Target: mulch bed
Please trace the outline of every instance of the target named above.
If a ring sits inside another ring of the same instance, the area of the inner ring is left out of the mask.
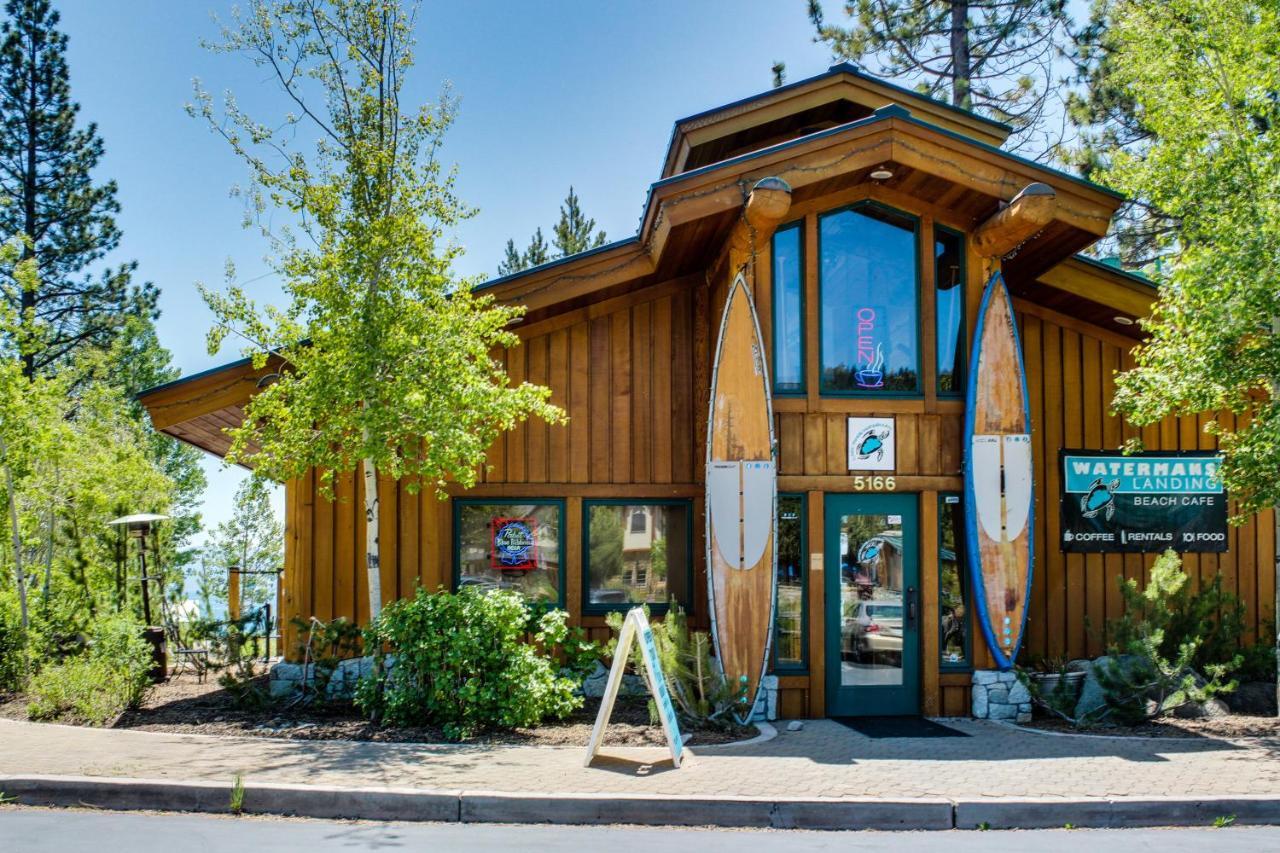
[[[1111,725],[1076,728],[1064,721],[1056,719],[1035,719],[1028,727],[1051,731],[1087,735],[1129,736],[1151,738],[1184,738],[1234,739],[1245,738],[1280,739],[1280,718],[1272,717],[1237,715],[1233,714],[1224,717],[1191,719],[1163,718],[1132,727]]]
[[[305,740],[342,740],[415,743],[448,743],[441,730],[434,727],[393,728],[377,726],[362,718],[354,707],[347,703],[316,707],[286,707],[287,703],[276,703],[259,710],[238,709],[230,696],[211,679],[200,685],[191,674],[184,674],[152,689],[139,709],[126,712],[113,724],[112,728],[190,734],[251,736]],[[534,728],[484,731],[463,743],[476,744],[555,745],[586,746],[599,708],[599,699],[587,699],[584,706],[564,720],[549,722]],[[651,725],[646,701],[619,696],[604,741],[611,746],[666,746],[661,725]],[[690,746],[725,743],[756,736],[757,730],[752,726],[729,730],[709,729],[688,731]],[[19,697],[0,698],[0,717],[26,720],[26,699]],[[266,691],[265,676],[261,686]]]

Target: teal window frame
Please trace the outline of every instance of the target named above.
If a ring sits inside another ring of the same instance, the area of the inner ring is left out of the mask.
[[[953,531],[957,566],[963,590],[968,595],[965,601],[964,648],[965,659],[963,663],[954,663],[943,661],[939,653],[938,663],[941,672],[969,673],[973,671],[973,586],[968,576],[968,566],[965,536],[964,502],[962,494],[957,492],[940,492],[937,497],[938,505],[937,539],[938,551],[939,610],[936,616],[938,620],[938,647],[940,651],[943,646],[941,619],[942,560],[943,526],[944,515],[947,511],[947,498],[957,498],[960,509],[960,522]]]
[[[771,363],[773,383],[773,397],[803,397],[807,395],[806,354],[806,303],[805,284],[807,264],[805,242],[804,219],[786,224],[776,230],[771,242],[770,271],[771,297],[771,320],[772,354]],[[794,230],[799,234],[799,323],[800,327],[799,354],[799,386],[781,390],[778,385],[777,357],[778,353],[778,311],[779,291],[776,270],[776,243],[779,235]]]
[[[963,398],[966,392],[967,352],[966,318],[967,252],[967,242],[963,233],[955,229],[940,225],[935,222],[933,227],[934,233],[931,240],[934,267],[935,335],[935,379],[937,395],[948,398]],[[957,360],[957,372],[953,383],[955,387],[950,390],[943,390],[941,386],[941,367],[938,347],[940,314],[937,310],[937,297],[938,291],[936,246],[938,233],[942,233],[958,238],[960,247],[960,281],[959,285],[960,321],[956,342]]]
[[[461,572],[460,538],[461,528],[461,510],[463,506],[488,505],[547,505],[556,507],[559,533],[559,543],[558,547],[559,561],[557,584],[557,597],[555,601],[537,601],[525,599],[528,606],[536,608],[565,608],[565,591],[567,552],[565,546],[568,533],[566,526],[566,502],[564,498],[515,497],[511,498],[501,497],[485,498],[453,498],[453,562],[451,592],[458,592]]]
[[[693,589],[694,577],[693,530],[694,518],[692,499],[667,498],[663,499],[637,497],[632,498],[584,499],[582,503],[581,528],[581,573],[582,577],[581,606],[583,615],[607,615],[614,612],[625,612],[643,604],[605,604],[590,602],[590,513],[592,508],[598,506],[680,506],[686,509],[686,552],[688,556],[685,572],[685,594],[689,601],[678,601],[686,615],[693,615],[695,594]],[[651,615],[664,615],[669,609],[669,602],[647,604]]]
[[[770,664],[774,674],[805,675],[810,673],[809,652],[809,577],[804,558],[807,548],[808,535],[807,494],[803,492],[778,492],[778,498],[798,498],[800,507],[799,514],[800,531],[799,535],[801,558],[799,567],[801,592],[801,657],[798,663],[778,663],[777,657],[778,641],[778,627],[775,612],[774,634],[771,645]]]
[[[916,399],[924,397],[923,356],[923,331],[921,325],[921,238],[921,219],[917,215],[876,201],[864,200],[823,212],[817,218],[817,257],[813,260],[817,264],[818,318],[818,387],[820,396],[838,398],[881,399]],[[823,257],[822,236],[822,223],[824,219],[848,211],[858,212],[867,209],[879,210],[910,221],[913,225],[913,263],[915,274],[915,315],[916,337],[915,357],[916,387],[913,391],[838,390],[827,388],[825,381],[826,366],[823,357],[823,347],[825,342],[822,261]]]

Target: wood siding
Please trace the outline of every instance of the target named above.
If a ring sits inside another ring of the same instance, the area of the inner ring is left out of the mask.
[[[853,490],[846,459],[847,416],[894,416],[898,428],[896,491],[919,494],[922,616],[922,710],[929,715],[968,715],[969,675],[939,669],[937,501],[940,493],[961,490],[963,401],[935,393],[932,228],[935,220],[959,232],[972,231],[972,219],[871,186],[797,203],[794,212],[804,225],[806,395],[774,400],[780,490],[807,496],[808,673],[781,677],[780,711],[787,716],[824,715],[824,495]],[[500,353],[513,381],[544,383],[571,418],[566,426],[526,423],[499,439],[488,452],[488,466],[467,496],[500,499],[564,498],[565,606],[596,640],[609,636],[601,616],[582,616],[582,500],[591,498],[690,499],[693,509],[693,625],[707,626],[702,481],[710,364],[728,277],[716,269],[599,301],[517,327],[524,345]],[[1104,650],[1103,625],[1122,612],[1117,577],[1145,581],[1154,557],[1138,555],[1064,555],[1059,549],[1058,448],[1115,448],[1139,433],[1149,449],[1211,449],[1214,441],[1202,431],[1208,417],[1173,419],[1138,432],[1107,412],[1117,371],[1131,365],[1132,339],[1019,298],[1016,302],[1032,407],[1036,500],[1035,571],[1024,655],[1082,657]],[[818,393],[817,213],[871,197],[905,209],[921,218],[921,396],[909,399],[825,398]],[[312,475],[286,484],[287,527],[284,617],[367,619],[367,610],[361,484],[352,476],[339,478],[334,503],[320,496]],[[384,601],[453,583],[453,506],[431,493],[412,495],[405,484],[380,483]],[[1269,512],[1231,529],[1227,554],[1186,556],[1187,571],[1198,588],[1221,572],[1226,586],[1246,602],[1249,639],[1261,636],[1272,617],[1274,535]],[[772,340],[769,248],[762,246],[754,295],[766,344]],[[971,252],[967,264],[968,343],[985,277]],[[972,645],[978,667],[992,665],[977,632]],[[287,626],[285,651],[296,655],[299,633]]]

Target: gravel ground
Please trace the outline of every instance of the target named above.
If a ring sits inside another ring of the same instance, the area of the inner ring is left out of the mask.
[[[229,696],[211,679],[200,685],[191,674],[184,674],[152,689],[139,709],[127,712],[110,727],[176,733],[251,736],[293,739],[429,743],[447,742],[442,732],[436,727],[384,728],[365,721],[349,703],[320,708],[288,708],[281,703],[254,710],[237,709]],[[541,745],[579,745],[587,743],[599,706],[599,700],[587,699],[584,707],[566,719],[531,728],[485,731],[466,741],[470,743]],[[620,746],[665,746],[665,738],[660,725],[650,725],[646,701],[619,697],[604,742]],[[690,731],[689,745],[703,745],[729,742],[756,736],[755,727],[740,727],[727,731],[711,729]],[[0,717],[26,720],[26,702],[23,697],[0,698]]]

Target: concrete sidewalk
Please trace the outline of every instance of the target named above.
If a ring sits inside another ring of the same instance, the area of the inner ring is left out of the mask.
[[[695,748],[678,771],[660,749],[606,748],[591,768],[582,767],[582,748],[507,746],[447,746],[215,737],[62,727],[0,720],[0,790],[29,802],[226,811],[232,779],[244,776],[247,810],[331,816],[573,823],[622,822],[756,826],[948,828],[952,826],[1081,826],[1203,824],[1234,813],[1238,822],[1280,822],[1280,743],[1187,739],[1129,739],[1047,735],[970,719],[946,721],[968,737],[871,739],[832,721],[808,721],[801,732],[780,731],[772,740],[745,745]]]

